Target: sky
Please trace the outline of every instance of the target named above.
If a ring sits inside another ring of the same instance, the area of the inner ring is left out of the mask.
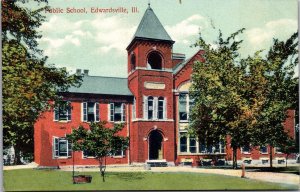
[[[39,46],[44,51],[44,55],[48,56],[48,64],[54,64],[58,67],[66,67],[71,73],[75,73],[76,69],[88,69],[90,75],[99,76],[127,77],[127,55],[126,48],[131,41],[137,27],[144,13],[148,6],[148,0],[48,0],[50,7],[56,10],[63,9],[64,13],[44,13],[47,19],[39,29],[42,37],[39,41]],[[150,0],[151,7],[165,28],[168,33],[175,42],[173,49],[173,53],[184,53],[188,59],[200,48],[190,48],[197,40],[200,32],[204,39],[213,45],[216,40],[220,29],[225,37],[242,28],[246,28],[243,34],[238,36],[239,40],[244,40],[241,49],[241,56],[245,57],[252,54],[258,50],[268,50],[272,43],[272,38],[277,38],[281,40],[285,40],[293,33],[297,31],[298,25],[297,0],[228,0],[224,1],[220,0],[181,0],[181,4],[176,0]],[[127,9],[129,13],[91,13],[91,8],[114,8]],[[86,9],[85,13],[66,13],[67,9]],[[131,12],[132,7],[136,7],[139,11],[135,13]]]

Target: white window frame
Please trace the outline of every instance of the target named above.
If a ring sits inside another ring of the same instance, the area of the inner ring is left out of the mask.
[[[53,118],[54,118],[53,120],[57,122],[70,122],[72,119],[72,106],[70,101],[64,101],[68,103],[69,107],[70,108],[66,110],[66,114],[65,114],[67,118],[66,120],[61,120],[59,112],[59,106],[55,107],[53,110]],[[57,115],[58,112],[58,117]]]
[[[59,137],[53,136],[52,147],[52,153],[53,159],[66,158],[70,158],[72,156],[72,152],[71,145],[68,140],[64,137]],[[65,141],[67,145],[67,150],[66,154],[68,155],[64,156],[60,156],[59,147],[60,141]]]
[[[200,144],[200,142],[195,137],[196,151],[192,153],[190,149],[191,145],[190,140],[191,139],[187,134],[186,137],[187,141],[186,146],[186,151],[181,151],[181,143],[180,139],[182,135],[188,133],[185,131],[180,131],[179,134],[178,145],[179,147],[178,152],[181,154],[191,155],[200,154],[226,154],[226,150],[225,145],[226,147],[225,142],[223,145],[222,142],[219,142],[219,148],[217,152],[217,146],[212,146],[213,149],[213,147],[215,148],[214,152],[209,152],[208,148],[209,147],[205,146],[205,151],[201,151]],[[222,150],[224,150],[224,153],[222,153]]]
[[[166,120],[167,115],[166,112],[166,98],[161,96],[157,97],[149,96],[143,96],[143,104],[144,120],[148,120],[151,121],[151,120],[160,121]],[[163,98],[163,118],[161,119],[159,119],[158,110],[159,102],[159,98]],[[149,98],[152,97],[153,99],[152,103],[153,101],[152,108],[153,106],[152,113],[152,118],[150,119],[149,116],[149,104],[148,106]]]
[[[196,139],[197,138],[193,138],[189,137],[188,140],[189,150],[188,148],[189,153],[194,154],[198,153],[198,143]],[[192,146],[191,144],[191,140],[194,140],[195,141],[195,145]],[[195,152],[191,152],[191,147],[194,147],[195,148]]]
[[[93,103],[94,105],[93,110],[94,110],[93,114],[94,112],[94,119],[95,121],[93,122],[99,122],[100,120],[100,106],[98,102],[83,102],[81,106],[82,106],[81,115],[82,122],[90,122],[92,121],[88,121],[88,103]]]
[[[134,96],[134,99],[132,107],[132,119],[135,120],[136,118],[136,99]]]
[[[125,122],[126,120],[126,104],[124,103],[116,102],[112,102],[108,104],[108,109],[109,113],[108,114],[108,118],[110,122]],[[114,119],[115,113],[115,105],[116,103],[121,104],[121,120],[119,121],[115,121],[115,117]]]
[[[246,146],[242,146],[244,147],[241,147],[240,151],[241,149],[241,153],[246,154],[251,154],[251,146],[249,146],[249,151],[245,151],[244,148]]]
[[[114,158],[121,158],[125,157],[126,151],[125,150],[121,150],[121,155],[118,155],[112,154],[113,159]]]
[[[157,100],[157,118],[158,120],[164,120],[166,117],[165,113],[166,109],[165,111],[166,107],[165,104],[166,102],[164,97],[158,97]],[[162,101],[162,118],[160,119],[159,116],[159,102]]]
[[[189,137],[186,135],[184,135],[186,133],[184,132],[180,132],[179,135],[179,140],[178,138],[179,142],[179,152],[182,153],[188,153],[189,152],[188,143]],[[185,138],[186,138],[186,144],[185,142],[186,147],[186,151],[181,151],[181,138],[183,134]]]
[[[180,92],[178,98],[178,116],[179,122],[189,122],[190,114],[190,109],[192,105],[191,106],[190,100],[191,102],[190,96],[188,92]],[[186,104],[186,108],[187,118],[186,120],[181,120],[180,117],[180,112],[179,110],[180,102],[179,98],[181,94],[186,96],[186,101],[185,99]]]
[[[260,146],[259,148],[260,154],[268,154],[269,151],[268,146]],[[261,149],[263,147],[267,148],[266,149],[266,152],[262,152]]]

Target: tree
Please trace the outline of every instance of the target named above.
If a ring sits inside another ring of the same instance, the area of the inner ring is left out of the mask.
[[[190,133],[198,136],[199,140],[205,138],[206,145],[211,145],[219,143],[220,139],[224,139],[230,135],[231,145],[233,149],[233,167],[236,168],[237,164],[237,149],[245,145],[249,145],[251,136],[250,131],[254,116],[254,107],[259,102],[249,102],[249,98],[244,95],[249,94],[248,89],[249,78],[247,75],[247,67],[246,62],[242,62],[239,56],[239,47],[242,41],[235,41],[236,36],[245,30],[241,29],[224,39],[220,31],[216,49],[214,48],[204,40],[201,36],[195,45],[204,50],[204,62],[198,61],[193,65],[192,84],[190,90],[191,96],[195,102],[191,112]],[[251,78],[258,78],[254,76]]]
[[[266,99],[262,106],[262,110],[258,118],[259,120],[255,129],[254,130],[253,139],[255,144],[260,145],[269,145],[270,149],[270,167],[272,167],[272,154],[273,148],[280,145],[281,146],[289,145],[289,140],[283,124],[287,117],[287,110],[292,109],[298,109],[298,77],[294,77],[294,71],[295,67],[298,63],[298,33],[294,33],[285,41],[280,41],[275,39],[266,57],[263,61],[265,68],[264,74],[267,82],[265,85],[265,91]]]
[[[34,123],[42,112],[48,109],[51,105],[50,101],[56,101],[60,99],[58,91],[67,91],[70,86],[79,86],[81,77],[73,75],[69,75],[66,69],[58,69],[46,63],[47,57],[42,56],[42,50],[38,49],[37,39],[42,38],[36,30],[46,18],[40,14],[46,6],[36,10],[30,10],[23,5],[28,1],[6,1],[2,0],[2,62],[3,84],[3,139],[5,148],[13,146],[15,150],[15,164],[20,164],[21,155],[33,151],[33,127]],[[46,3],[46,0],[36,0],[37,3]]]
[[[278,144],[278,148],[279,147],[281,152],[285,154],[286,164],[286,168],[287,166],[287,161],[290,154],[298,152],[297,151],[296,146],[295,139],[293,139],[289,137],[285,137],[284,140],[283,138],[280,144]]]
[[[294,68],[298,61],[296,48],[297,44],[296,39],[298,34],[294,34],[285,42],[281,42],[275,39],[274,44],[265,58],[261,56],[262,51],[257,51],[253,56],[249,56],[245,59],[239,58],[239,46],[243,41],[236,41],[235,38],[238,34],[243,32],[243,28],[224,40],[221,32],[215,49],[200,36],[199,41],[195,44],[204,50],[204,62],[197,61],[193,67],[192,84],[190,91],[191,95],[195,102],[191,115],[190,132],[197,135],[199,139],[205,138],[208,145],[218,143],[220,139],[230,135],[230,143],[233,150],[233,167],[236,168],[236,155],[237,149],[247,145],[269,145],[271,148],[280,144],[282,140],[287,134],[284,130],[283,123],[286,118],[287,110],[295,107],[298,100],[298,91],[296,92],[298,83],[298,79],[293,77]]]
[[[67,134],[67,139],[72,142],[72,147],[73,151],[85,151],[92,155],[97,161],[98,159],[99,165],[100,173],[103,179],[103,183],[105,180],[106,157],[110,155],[114,154],[119,151],[123,151],[127,149],[129,144],[129,140],[128,137],[124,137],[117,135],[123,128],[123,124],[114,124],[114,128],[109,128],[105,126],[106,122],[102,121],[102,122],[90,124],[90,128],[86,130],[83,126],[79,126],[77,129],[73,129],[71,134]]]

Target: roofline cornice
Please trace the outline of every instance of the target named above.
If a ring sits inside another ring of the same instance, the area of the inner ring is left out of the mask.
[[[136,41],[149,41],[160,42],[167,43],[171,45],[172,45],[176,42],[172,40],[172,41],[167,40],[155,39],[149,38],[139,37],[135,37],[127,47],[126,49],[127,51],[130,50]]]

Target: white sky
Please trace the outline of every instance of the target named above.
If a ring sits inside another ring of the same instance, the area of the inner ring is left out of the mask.
[[[127,77],[127,57],[126,48],[132,39],[134,33],[147,7],[148,0],[49,0],[49,5],[53,8],[86,8],[87,13],[62,14],[46,13],[47,19],[40,28],[41,34],[44,36],[39,40],[40,46],[44,51],[44,54],[49,56],[48,62],[53,63],[58,67],[65,67],[73,73],[77,68],[90,70],[90,75]],[[182,4],[179,4],[179,0],[151,0],[151,6],[157,16],[165,27],[172,39],[176,41],[173,48],[173,52],[185,53],[188,57],[194,54],[198,50],[189,46],[197,41],[199,29],[203,36],[208,42],[212,43],[218,38],[218,31],[220,28],[225,37],[241,28],[246,28],[246,31],[239,38],[244,40],[241,50],[242,56],[246,56],[260,49],[269,49],[273,38],[286,39],[293,33],[297,31],[298,26],[297,13],[297,0],[228,0],[224,1],[218,0],[182,0]],[[129,10],[128,14],[117,13],[97,14],[89,12],[91,7],[106,8],[116,8],[123,7]],[[130,13],[131,7],[137,7],[140,13]]]

